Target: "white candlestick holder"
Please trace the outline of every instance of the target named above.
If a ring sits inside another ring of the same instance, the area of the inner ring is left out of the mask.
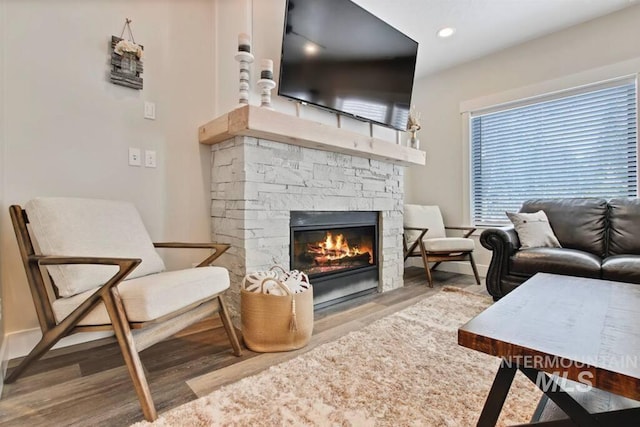
[[[269,109],[273,110],[271,102],[271,90],[276,87],[276,81],[269,79],[261,79],[257,81],[257,85],[260,89],[261,93],[261,105],[259,106]]]
[[[236,52],[235,58],[239,63],[239,102],[240,106],[247,105],[249,104],[250,80],[250,64],[254,61],[254,57],[251,53],[243,51]]]

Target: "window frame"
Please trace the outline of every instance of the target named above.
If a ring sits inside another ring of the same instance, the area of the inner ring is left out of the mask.
[[[640,96],[639,85],[640,73],[636,72],[613,78],[596,80],[582,84],[567,85],[567,81],[575,80],[575,75],[556,81],[547,82],[531,87],[522,88],[463,102],[460,105],[463,145],[463,169],[465,176],[463,180],[463,194],[465,198],[463,213],[467,223],[479,228],[488,228],[492,226],[487,224],[476,224],[476,219],[474,213],[473,186],[473,156],[471,131],[472,119],[478,116],[553,100],[607,88],[631,83],[635,84],[636,90],[636,155],[640,164]],[[636,185],[638,189],[638,197],[640,197],[640,171],[636,175]],[[501,226],[510,224],[506,218],[504,223],[496,223],[495,226]]]

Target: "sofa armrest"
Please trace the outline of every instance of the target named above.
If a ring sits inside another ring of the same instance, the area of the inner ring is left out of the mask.
[[[480,242],[483,247],[492,251],[492,256],[487,273],[486,280],[487,291],[496,299],[504,296],[506,292],[502,289],[502,281],[509,273],[509,260],[512,255],[518,251],[520,244],[517,234],[512,226],[486,229],[481,233]]]
[[[513,226],[504,226],[506,227],[484,229],[479,239],[482,246],[489,250],[494,251],[498,250],[507,252],[508,256],[512,255],[520,248],[520,242],[517,234]]]

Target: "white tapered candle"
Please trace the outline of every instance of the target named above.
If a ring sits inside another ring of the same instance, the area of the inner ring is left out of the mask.
[[[273,61],[270,59],[262,59],[261,62],[261,73],[260,78],[263,79],[273,80]]]
[[[249,35],[245,33],[240,33],[238,36],[238,50],[240,51],[244,51],[250,53],[251,51],[251,40]]]

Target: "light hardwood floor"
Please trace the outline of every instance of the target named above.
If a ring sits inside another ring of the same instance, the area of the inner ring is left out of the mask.
[[[488,296],[484,286],[476,286],[472,276],[434,271],[434,289],[428,287],[423,268],[409,267],[405,272],[405,287],[381,294],[372,294],[316,311],[313,337],[309,345],[295,352],[258,354],[245,349],[242,357],[234,357],[223,329],[217,320],[206,320],[184,331],[175,337],[160,343],[142,352],[141,356],[158,413],[160,413],[207,394],[221,386],[258,372],[366,325],[375,320],[395,312],[437,292],[445,285],[455,285]],[[124,426],[143,419],[137,399],[115,340],[107,339],[51,351],[42,360],[37,362],[15,384],[5,384],[0,406],[0,426],[87,426],[91,425]],[[14,360],[9,362],[9,370],[18,363]]]

